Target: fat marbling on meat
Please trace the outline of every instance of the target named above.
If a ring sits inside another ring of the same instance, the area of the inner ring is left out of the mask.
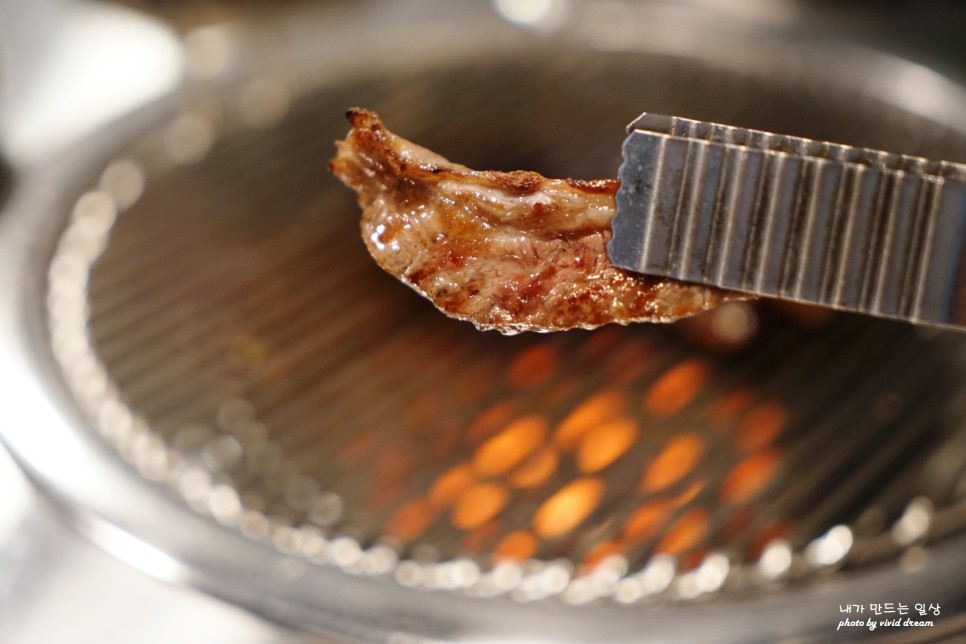
[[[330,164],[332,172],[358,194],[363,239],[375,261],[384,269],[426,297],[447,315],[474,323],[478,328],[511,333],[597,327],[609,323],[668,322],[712,308],[730,296],[724,291],[630,273],[611,265],[606,252],[619,182],[615,179],[592,180],[550,179],[531,171],[472,171],[389,132],[375,113],[355,107],[346,113],[352,127],[345,140],[336,142],[337,154]]]

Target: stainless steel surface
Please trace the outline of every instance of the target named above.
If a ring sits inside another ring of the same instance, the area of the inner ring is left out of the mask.
[[[137,107],[173,91],[183,79],[183,51],[172,28],[134,12],[107,3],[84,0],[34,0],[27,2],[0,0],[0,154],[8,163],[24,166],[37,163]]]
[[[629,135],[624,143],[617,207],[608,253],[614,265],[637,272],[879,316],[955,328],[966,328],[966,166],[959,164],[674,117],[645,113],[628,126]]]
[[[210,25],[185,35],[186,87],[18,171],[18,180],[0,218],[0,255],[10,268],[0,273],[1,432],[21,466],[82,534],[128,565],[165,581],[198,590],[311,636],[383,641],[772,641],[795,638],[828,639],[839,621],[839,602],[940,602],[945,612],[930,637],[962,631],[966,592],[957,573],[965,565],[962,340],[880,321],[841,317],[821,331],[760,310],[760,339],[731,357],[701,351],[664,327],[517,338],[484,335],[440,316],[372,266],[358,239],[352,197],[322,170],[349,104],[372,106],[398,131],[463,163],[593,177],[616,167],[614,134],[640,105],[717,120],[766,122],[775,129],[875,146],[946,157],[966,148],[966,129],[949,108],[958,87],[900,60],[731,17],[657,3],[548,3],[558,13],[495,15],[482,4],[371,2],[293,11],[258,24]],[[599,496],[582,524],[554,530],[533,521],[562,489],[587,478]],[[540,438],[504,470],[494,467],[482,448],[523,418]],[[885,86],[858,81],[914,74],[943,101],[909,104]],[[498,543],[518,532],[531,532],[532,557],[495,558]],[[476,484],[451,499],[440,479],[468,463]],[[597,395],[593,422],[566,424]],[[921,632],[880,632],[857,634],[910,642]],[[567,425],[586,433],[575,448],[559,438]],[[594,442],[622,446],[603,466]],[[538,454],[555,461],[541,480]],[[752,106],[733,99],[753,92],[761,101]],[[871,113],[895,127],[869,128]],[[825,109],[796,109],[808,99]],[[624,361],[607,346],[625,346]],[[788,81],[788,57],[799,76]]]
[[[0,445],[0,490],[4,491],[0,511],[0,640],[17,644],[43,644],[77,642],[113,644],[181,642],[187,644],[230,641],[240,644],[265,644],[281,642],[322,642],[258,618],[197,590],[174,586],[149,576],[101,548],[70,523],[73,517],[53,500],[42,496]]]

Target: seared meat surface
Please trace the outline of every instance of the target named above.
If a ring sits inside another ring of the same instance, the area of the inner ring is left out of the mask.
[[[449,161],[388,131],[375,113],[357,107],[346,113],[353,127],[345,139],[336,143],[337,154],[330,164],[332,172],[357,193],[362,213],[361,230],[369,251],[381,267],[431,300],[440,310],[453,317],[471,322],[481,329],[495,329],[505,333],[591,328],[609,323],[668,322],[709,309],[729,297],[725,292],[626,272],[611,265],[606,251],[619,183],[615,178],[591,181],[549,179],[531,171],[475,171]]]

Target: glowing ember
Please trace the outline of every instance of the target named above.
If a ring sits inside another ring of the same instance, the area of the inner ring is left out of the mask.
[[[589,516],[599,503],[605,490],[605,483],[598,477],[588,477],[575,480],[564,487],[546,501],[538,510],[533,520],[533,530],[539,537],[547,538],[559,536],[571,530]]]
[[[640,487],[641,491],[656,491],[667,487],[679,481],[696,466],[704,452],[705,445],[703,439],[697,434],[693,432],[679,434],[672,438],[665,447],[651,462],[645,471]]]

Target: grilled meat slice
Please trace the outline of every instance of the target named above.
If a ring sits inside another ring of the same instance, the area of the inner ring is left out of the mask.
[[[606,251],[619,183],[615,178],[589,181],[549,179],[530,171],[499,172],[470,170],[389,132],[375,113],[357,107],[346,112],[353,127],[344,141],[336,142],[337,153],[330,166],[334,174],[358,193],[363,239],[378,265],[431,300],[444,314],[473,323],[481,329],[495,329],[505,333],[591,328],[609,323],[668,322],[711,308],[733,295],[722,291],[629,273],[610,264]]]

